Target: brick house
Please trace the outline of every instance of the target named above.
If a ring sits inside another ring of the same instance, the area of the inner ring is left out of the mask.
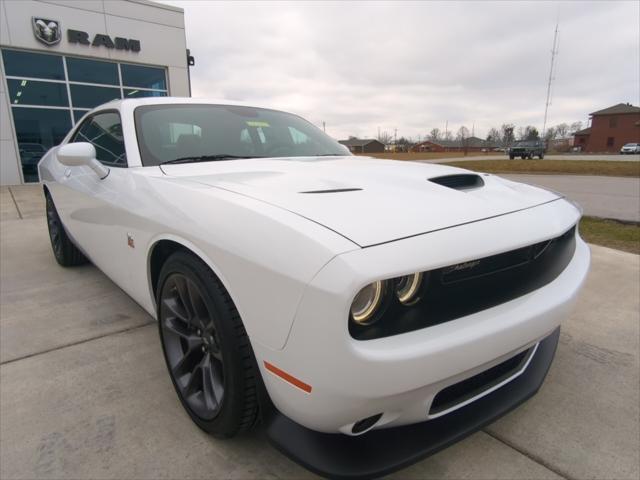
[[[416,152],[461,152],[465,151],[472,152],[479,152],[491,150],[498,147],[497,144],[473,136],[468,138],[463,142],[459,140],[446,140],[424,141],[415,145],[411,148],[411,151]]]
[[[375,139],[365,139],[351,138],[347,140],[341,140],[338,142],[345,146],[353,153],[381,153],[385,151],[385,145],[381,142]]]
[[[618,153],[623,145],[627,143],[640,143],[640,108],[627,103],[622,103],[591,113],[591,126],[574,134],[574,146],[580,146],[582,151],[598,153],[606,152],[611,153]]]

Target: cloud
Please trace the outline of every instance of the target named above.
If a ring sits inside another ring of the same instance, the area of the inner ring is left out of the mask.
[[[640,103],[640,4],[636,2],[471,2],[363,3],[302,2],[298,3],[166,1],[184,8],[188,45],[197,61],[192,70],[193,95],[236,100],[272,106],[300,114],[317,125],[326,122],[328,133],[339,139],[349,135],[374,136],[379,129],[417,138],[435,127],[454,131],[463,124],[483,136],[489,128],[507,122],[542,127],[554,26],[559,17],[560,41],[548,124],[586,120],[588,113],[620,102]]]

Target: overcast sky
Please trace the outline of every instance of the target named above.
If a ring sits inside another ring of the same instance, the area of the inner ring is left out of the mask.
[[[623,2],[415,2],[364,2],[252,3],[167,0],[185,10],[187,44],[197,61],[191,72],[193,97],[203,96],[265,104],[297,113],[319,126],[325,121],[327,133],[339,139],[349,136],[374,137],[379,129],[417,139],[436,127],[456,132],[460,125],[475,126],[475,135],[484,137],[490,127],[507,123],[542,127],[554,27],[559,17],[559,45],[548,125],[581,120],[586,124],[588,113],[621,102],[640,103],[640,1]]]

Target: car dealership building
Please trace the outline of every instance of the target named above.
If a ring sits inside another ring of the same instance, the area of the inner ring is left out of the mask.
[[[0,184],[9,185],[38,181],[37,162],[47,150],[61,141],[69,130],[92,108],[115,98],[131,98],[151,96],[190,96],[189,65],[194,63],[186,47],[183,9],[143,0],[20,0],[0,0],[0,45],[2,60],[0,64]]]

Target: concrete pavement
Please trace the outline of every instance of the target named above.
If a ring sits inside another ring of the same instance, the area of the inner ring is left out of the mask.
[[[51,254],[38,190],[23,186],[19,193],[11,195],[0,189],[0,364],[0,479],[65,478],[308,478],[315,477],[268,446],[262,430],[230,441],[216,440],[202,433],[182,410],[165,369],[155,325],[150,317],[93,266],[68,269],[59,267]],[[640,256],[593,246],[593,268],[574,314],[565,322],[558,352],[548,378],[538,395],[493,425],[438,454],[394,475],[398,478],[493,478],[516,479],[549,478],[638,478],[640,471],[639,383],[640,359]]]
[[[564,194],[570,199],[578,202],[584,210],[584,214],[592,216],[639,222],[640,218],[640,178],[599,176],[555,175],[503,174],[498,175],[519,182],[542,186]]]

